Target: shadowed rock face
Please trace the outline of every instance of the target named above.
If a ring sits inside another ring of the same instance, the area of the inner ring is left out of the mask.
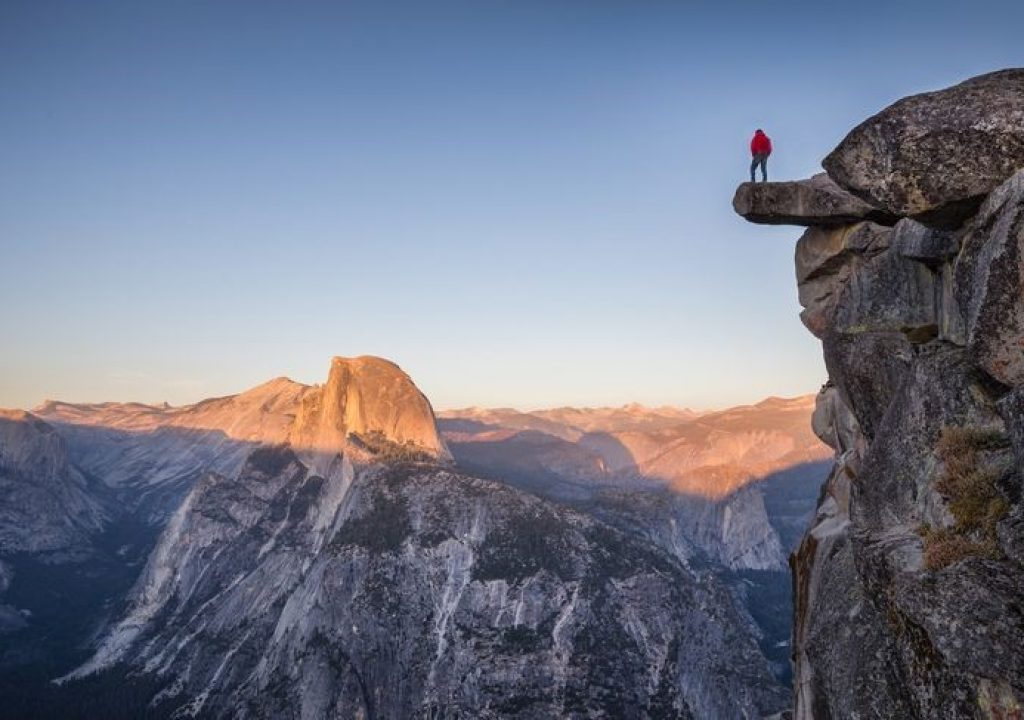
[[[29,413],[0,409],[0,556],[10,553],[67,550],[84,543],[87,536],[101,527],[107,513],[101,501],[94,497],[84,476],[70,464],[65,442],[51,426]]]
[[[999,718],[1018,716],[1024,703],[1024,571],[1020,562],[1024,539],[1022,489],[1024,406],[1024,285],[1022,173],[1013,173],[1024,161],[1024,70],[988,75],[944,91],[902,100],[854,130],[824,164],[836,181],[903,218],[892,228],[868,232],[864,224],[813,226],[797,244],[797,278],[805,323],[822,341],[830,381],[819,396],[813,428],[836,452],[836,465],[822,492],[815,522],[791,560],[796,588],[794,634],[795,716],[799,720],[854,717]]]
[[[134,593],[129,611],[107,635],[96,656],[74,676],[130,668],[164,687],[164,707],[189,709],[217,718],[340,717],[552,718],[573,717],[662,718],[760,717],[780,708],[781,695],[727,591],[711,575],[691,570],[656,548],[586,516],[510,488],[427,463],[358,467],[346,463],[326,478],[313,474],[288,448],[260,448],[234,478],[210,476],[197,485],[170,522]]]
[[[829,175],[844,188],[893,215],[907,216],[937,227],[955,228],[976,211],[981,199],[1024,165],[1024,69],[1012,69],[981,76],[944,90],[917,95],[900,100],[853,129],[823,163]]]
[[[956,294],[964,313],[968,346],[982,368],[1000,382],[1015,387],[1024,384],[1024,171],[1020,171],[994,191],[986,200],[977,216],[972,219],[963,239],[963,250],[955,266]]]
[[[775,224],[821,226],[837,226],[863,221],[871,221],[883,224],[892,224],[896,219],[895,215],[865,202],[841,188],[827,175],[823,173],[806,180],[764,183],[744,183],[738,188],[733,201],[734,210],[749,221],[761,224]]]

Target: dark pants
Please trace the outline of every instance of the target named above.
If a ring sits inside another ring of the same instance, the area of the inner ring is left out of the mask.
[[[750,178],[751,182],[755,182],[755,171],[758,166],[760,166],[762,178],[762,182],[767,181],[767,165],[768,153],[758,153],[753,155],[753,157],[750,168]]]

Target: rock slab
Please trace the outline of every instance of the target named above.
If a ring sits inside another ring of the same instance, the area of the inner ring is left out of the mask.
[[[734,210],[749,221],[761,224],[820,226],[836,226],[868,220],[884,224],[893,224],[897,218],[890,213],[869,204],[842,189],[825,174],[821,173],[809,179],[786,182],[756,183],[744,183],[739,186],[733,200]]]
[[[915,95],[896,102],[853,129],[823,163],[830,177],[846,190],[895,215],[915,218],[925,224],[945,228],[956,228],[976,211],[983,197],[1024,166],[1024,68],[1015,68],[983,75],[943,90]]]

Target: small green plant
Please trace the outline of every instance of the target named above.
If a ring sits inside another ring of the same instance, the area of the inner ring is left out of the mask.
[[[967,557],[986,557],[995,559],[1001,557],[996,531],[997,523],[1006,516],[1010,506],[998,490],[996,483],[1007,471],[1006,465],[990,455],[1009,448],[1009,441],[1005,433],[992,428],[946,427],[942,431],[935,450],[944,467],[943,473],[935,483],[935,488],[946,500],[955,523],[950,527],[937,529],[924,525],[918,530],[924,541],[924,558],[927,569],[941,569]]]
[[[356,433],[351,433],[348,438],[358,446],[376,456],[379,461],[389,463],[414,462],[428,462],[433,459],[431,455],[421,447],[410,441],[406,441],[401,444],[389,439],[382,432],[374,430],[364,434]]]

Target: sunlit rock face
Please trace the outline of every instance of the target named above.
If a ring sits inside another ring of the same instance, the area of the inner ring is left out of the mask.
[[[50,421],[74,425],[93,426],[129,432],[143,433],[165,428],[220,432],[230,440],[272,443],[286,442],[292,429],[296,409],[304,397],[315,392],[315,388],[280,377],[236,395],[210,399],[191,405],[176,407],[135,403],[105,403],[75,404],[49,400],[33,412]]]
[[[400,444],[410,443],[437,457],[446,457],[447,451],[436,431],[433,412],[428,401],[403,371],[392,362],[371,356],[332,359],[326,385],[306,386],[282,376],[237,395],[207,400],[184,407],[154,406],[132,403],[74,404],[48,401],[35,411],[39,417],[64,424],[143,434],[170,429],[215,435],[240,443],[276,444],[288,442],[297,449],[335,452],[344,449],[353,435],[379,434],[388,441]]]
[[[327,384],[303,396],[289,438],[292,446],[300,450],[334,453],[347,446],[351,436],[366,437],[379,435],[387,441],[401,445],[410,445],[440,459],[449,457],[447,449],[438,432],[430,403],[402,370],[389,361],[373,357],[347,358],[335,357],[332,361]]]
[[[883,210],[903,217],[890,229],[814,222],[796,247],[797,279],[805,324],[822,340],[829,381],[819,396],[812,427],[835,450],[836,464],[822,491],[815,522],[792,558],[796,595],[794,634],[795,716],[801,720],[856,717],[997,718],[1018,716],[1024,703],[1024,572],[1020,561],[1024,535],[1021,489],[1024,364],[1022,222],[1024,216],[1021,69],[990,74],[946,90],[902,100],[855,129],[824,164],[839,185]]]

